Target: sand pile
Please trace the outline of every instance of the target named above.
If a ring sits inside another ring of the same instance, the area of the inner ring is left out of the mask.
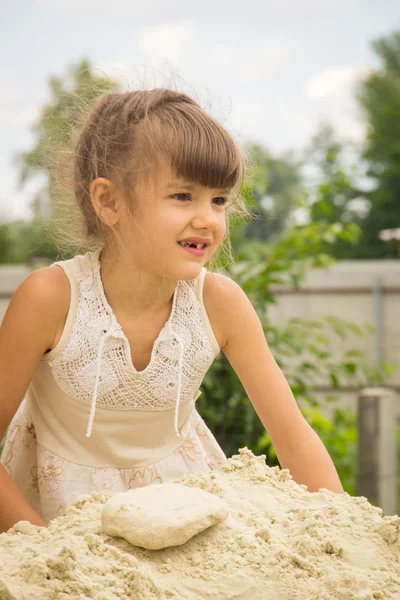
[[[109,537],[101,533],[101,512],[108,495],[97,494],[82,497],[67,509],[67,513],[51,522],[48,529],[39,528],[22,521],[5,534],[0,535],[0,600],[7,600],[63,600],[68,598],[106,600],[162,600],[166,599],[187,600],[213,599],[217,600],[374,600],[400,600],[400,517],[381,517],[381,510],[373,507],[364,499],[323,491],[311,494],[292,480],[287,470],[266,467],[263,457],[256,457],[246,448],[229,460],[229,466],[207,474],[187,474],[179,483],[204,490],[223,498],[229,504],[229,518],[195,536],[184,545],[162,550],[146,550],[132,546],[122,538]]]

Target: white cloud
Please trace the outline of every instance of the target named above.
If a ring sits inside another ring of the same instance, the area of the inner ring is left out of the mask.
[[[286,98],[282,97],[274,104],[273,109],[274,117],[282,129],[284,129],[288,137],[284,140],[286,147],[297,147],[303,145],[305,141],[314,133],[315,125],[313,115],[298,106],[296,102],[291,98]]]
[[[262,101],[256,97],[252,96],[242,96],[234,98],[232,111],[230,119],[236,132],[236,138],[248,138],[252,136],[254,132],[260,132],[262,125],[265,121],[265,107]]]
[[[347,92],[349,88],[353,88],[355,84],[367,75],[369,71],[367,68],[347,67],[328,67],[318,73],[304,84],[304,92],[307,97],[312,100],[318,101],[335,94],[342,93],[345,89]]]
[[[191,51],[195,35],[195,25],[187,21],[186,22],[174,23],[147,28],[141,31],[137,36],[137,45],[140,52],[144,54],[147,58],[154,59],[168,60],[175,63],[179,62],[185,54]]]
[[[355,97],[356,87],[369,73],[370,69],[366,67],[327,67],[305,82],[303,90],[304,94],[318,110],[318,121],[326,120],[331,122],[341,136],[354,141],[360,141],[365,134],[365,125],[362,119]]]
[[[16,109],[8,108],[0,108],[0,122],[4,123],[8,125],[12,125],[18,128],[25,129],[31,127],[38,117],[39,112],[40,108],[37,106],[29,105],[21,109],[15,108]]]
[[[113,0],[110,4],[109,0],[39,0],[39,6],[44,10],[58,13],[79,14],[79,17],[118,19],[134,18],[134,25],[150,24],[167,22],[183,14],[189,19],[199,23],[216,23],[220,22],[224,24],[235,22],[239,24],[253,24],[255,20],[262,20],[274,17],[291,17],[306,18],[335,13],[339,11],[338,0],[282,0],[248,0],[244,6],[242,0],[205,0],[201,3],[178,0],[154,0],[140,3],[129,0]],[[363,0],[346,0],[347,8],[358,4]]]
[[[106,61],[98,62],[93,62],[92,66],[92,70],[94,74],[98,77],[103,77],[111,79],[117,81],[123,85],[131,75],[132,70],[132,66],[127,59],[122,59],[118,60]]]
[[[196,51],[195,47],[196,39],[194,24],[187,21],[183,21],[166,25],[144,28],[136,35],[136,44],[135,61],[130,60],[126,57],[111,61],[106,61],[94,64],[94,69],[98,73],[119,81],[125,90],[143,88],[185,86],[180,82],[182,63],[192,72],[196,72]]]
[[[30,127],[38,115],[39,107],[26,101],[26,91],[22,85],[18,86],[7,81],[3,81],[1,86],[0,105],[0,122],[10,126],[14,126],[18,128],[26,128]]]
[[[218,76],[230,79],[241,85],[253,85],[266,80],[281,68],[287,61],[291,53],[291,44],[282,40],[276,40],[260,39],[247,45],[234,46],[225,44],[218,44],[210,49],[207,57],[210,68],[218,71]]]
[[[337,0],[281,0],[278,2],[271,2],[274,6],[268,7],[273,9],[275,14],[282,14],[286,16],[306,16],[311,13],[314,17],[316,13],[323,14],[333,12],[337,9]]]
[[[347,115],[343,115],[339,112],[332,116],[332,121],[336,129],[341,136],[350,140],[356,141],[360,141],[365,138],[366,130],[366,125],[365,123],[356,112],[356,106],[353,111],[349,110]]]
[[[20,95],[17,87],[7,81],[3,80],[1,84],[0,107],[0,109],[8,105],[17,101]]]
[[[107,77],[120,83],[122,91],[129,91],[135,89],[147,89],[155,87],[162,87],[168,86],[168,69],[174,73],[176,69],[170,64],[166,66],[166,61],[156,59],[152,60],[148,59],[147,64],[138,64],[136,62],[130,62],[126,57],[116,61],[103,61],[99,63],[93,63],[93,71],[98,76]],[[171,74],[170,79],[171,87],[173,84],[173,80]]]
[[[125,89],[149,88],[158,86],[175,87],[186,92],[212,111],[210,104],[221,95],[223,104],[237,91],[242,92],[252,86],[263,84],[288,63],[288,58],[294,54],[293,44],[285,40],[262,38],[258,39],[242,40],[242,45],[238,47],[231,43],[221,43],[211,44],[198,35],[193,23],[183,22],[166,26],[148,28],[141,31],[137,38],[138,56],[134,63],[124,57],[116,60],[99,63],[93,66],[97,72],[120,81]],[[226,115],[226,109],[222,108],[222,113]]]
[[[315,126],[312,116],[299,109],[291,98],[283,97],[276,98],[273,103],[267,103],[257,95],[242,95],[233,97],[233,106],[231,118],[234,137],[240,141],[260,142],[273,152],[281,152],[289,148],[295,149],[304,146],[304,140],[313,133]]]
[[[10,184],[5,186],[2,191],[2,201],[1,206],[2,210],[1,219],[6,221],[10,221],[14,219],[22,219],[27,220],[33,217],[31,206],[33,200],[37,193],[41,190],[46,178],[39,175],[26,184],[23,190],[19,190],[14,183],[10,182]]]

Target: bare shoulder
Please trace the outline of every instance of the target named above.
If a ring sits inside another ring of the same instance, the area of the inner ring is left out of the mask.
[[[58,332],[65,320],[65,316],[68,312],[70,295],[68,278],[63,273],[60,267],[52,266],[32,273],[18,286],[9,302],[0,327],[0,363],[2,367],[0,371],[0,440],[24,396],[39,363],[45,353],[55,345]]]
[[[50,305],[52,313],[52,319],[54,330],[54,337],[48,350],[53,349],[57,344],[63,332],[67,318],[70,305],[71,292],[68,278],[64,270],[56,264],[37,272],[42,274],[42,278],[46,287],[46,298]]]
[[[55,332],[50,344],[49,350],[56,345],[60,333],[64,326],[68,312],[70,303],[70,287],[68,279],[63,269],[55,265],[53,265],[33,272],[19,285],[10,302],[13,307],[14,311],[22,311],[33,318],[40,316],[40,321],[45,328],[50,332]]]
[[[29,294],[37,294],[38,301],[47,303],[49,305],[69,305],[70,289],[68,279],[63,269],[56,265],[52,265],[31,273],[20,285],[18,289],[23,287],[25,292]]]
[[[251,305],[245,293],[237,283],[226,275],[207,271],[204,281],[203,295],[204,299],[204,304],[214,332],[221,349],[225,348],[232,333],[232,329],[233,321],[241,316],[246,306]]]

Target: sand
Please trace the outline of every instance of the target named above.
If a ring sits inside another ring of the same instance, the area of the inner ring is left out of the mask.
[[[383,517],[380,509],[370,505],[366,499],[334,494],[326,490],[312,494],[292,480],[288,471],[267,467],[263,456],[255,456],[245,447],[229,460],[229,465],[209,474],[188,474],[178,482],[189,487],[197,487],[223,498],[229,505],[229,517],[192,538],[184,545],[162,550],[146,550],[130,545],[125,539],[102,535],[100,515],[108,496],[98,493],[82,497],[67,508],[66,514],[53,520],[47,530],[22,521],[0,536],[0,600],[61,600],[67,599],[126,600],[198,600],[202,599],[225,600],[400,600],[400,520],[399,516]]]

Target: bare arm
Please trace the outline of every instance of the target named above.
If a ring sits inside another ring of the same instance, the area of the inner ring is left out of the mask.
[[[65,275],[59,267],[53,266],[30,274],[19,286],[12,297],[0,328],[0,439],[2,438],[25,394],[39,362],[46,350],[52,348],[60,323],[64,323],[69,304],[69,284]],[[4,468],[0,463],[0,532],[6,531],[20,520],[27,520],[34,524],[46,526],[46,524],[29,504]]]
[[[28,521],[33,524],[46,527],[47,525],[33,509],[29,504],[6,471],[2,464],[0,464],[0,533],[4,532],[11,528],[14,524],[21,520]]]
[[[222,325],[221,329],[225,332],[225,344],[222,350],[240,379],[253,406],[270,437],[282,468],[288,468],[296,482],[307,486],[310,493],[325,488],[337,493],[343,493],[343,489],[334,465],[323,443],[302,415],[294,398],[289,385],[270,351],[259,319],[251,303],[241,288],[232,280],[221,275],[214,275],[209,278],[208,291],[208,302],[220,307],[217,318]]]

